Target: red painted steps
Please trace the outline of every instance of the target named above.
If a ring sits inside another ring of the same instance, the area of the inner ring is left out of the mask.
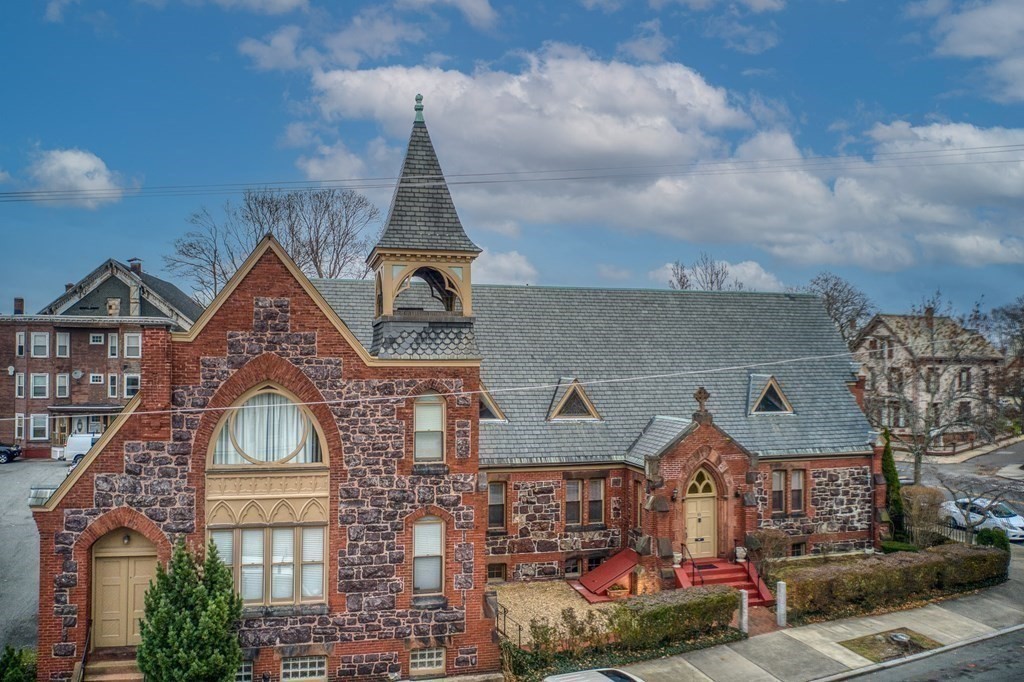
[[[674,569],[677,575],[677,583],[681,586],[685,584],[680,575],[684,573],[687,583],[695,575],[694,583],[707,585],[720,584],[727,585],[742,590],[748,590],[748,606],[771,606],[774,602],[761,597],[755,584],[747,574],[745,567],[741,564],[734,564],[724,561],[704,562],[698,563],[699,572],[693,573],[691,564],[685,563],[682,567]]]

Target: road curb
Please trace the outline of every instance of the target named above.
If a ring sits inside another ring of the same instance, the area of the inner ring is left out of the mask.
[[[965,640],[902,658],[883,662],[812,680],[812,682],[830,682],[855,678],[864,675],[924,659],[969,645],[981,642],[1018,631],[1024,630],[1024,623],[977,636]]]

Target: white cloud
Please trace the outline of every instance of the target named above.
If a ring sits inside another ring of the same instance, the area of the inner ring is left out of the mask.
[[[125,191],[117,173],[109,170],[103,160],[91,152],[77,149],[55,149],[37,151],[27,169],[27,175],[36,190],[81,193],[68,195],[52,202],[89,208],[95,208],[102,204],[119,201]]]
[[[44,17],[47,22],[62,22],[64,17],[64,12],[66,8],[72,4],[77,4],[80,0],[49,0],[46,6]]]
[[[705,32],[707,36],[722,39],[725,45],[730,48],[748,54],[759,54],[776,46],[779,42],[779,38],[773,24],[767,27],[760,27],[745,23],[733,16],[726,16],[713,17],[708,21]]]
[[[1018,216],[1024,213],[1024,163],[975,164],[980,160],[1004,161],[1016,157],[1000,154],[921,158],[883,155],[928,152],[1024,143],[1024,128],[987,128],[948,122],[918,126],[901,120],[874,126],[865,136],[847,129],[879,156],[800,164],[815,151],[800,148],[786,127],[793,124],[788,113],[757,97],[736,98],[680,63],[634,64],[603,60],[575,48],[554,44],[523,56],[522,66],[502,70],[481,66],[469,73],[420,65],[312,71],[314,101],[326,130],[348,121],[371,121],[385,135],[364,152],[327,145],[299,162],[313,179],[351,177],[363,157],[368,173],[394,175],[409,132],[414,94],[424,93],[427,123],[465,224],[515,236],[522,225],[600,227],[630,233],[654,233],[693,243],[752,246],[785,261],[816,265],[851,264],[894,271],[924,259],[975,262],[992,254],[935,248],[926,236],[960,232],[1004,240],[1022,235]],[[513,172],[506,182],[459,185],[456,173]],[[536,173],[551,168],[639,168],[592,174],[592,179],[564,179],[567,174]]]
[[[633,275],[629,269],[609,264],[599,264],[597,267],[597,272],[600,277],[607,280],[618,281],[628,280]]]
[[[480,29],[487,29],[492,28],[497,24],[498,14],[490,4],[489,0],[399,0],[397,5],[415,8],[423,9],[438,5],[444,5],[456,8],[473,27]]]
[[[0,184],[5,184],[11,180],[11,175],[7,172],[0,168]]]
[[[473,268],[475,281],[482,283],[505,284],[536,284],[538,273],[536,269],[526,257],[517,251],[501,252],[492,252],[485,248],[475,261]]]
[[[785,6],[785,0],[730,0],[729,5],[733,7],[741,7],[752,12],[757,13],[782,10]],[[727,4],[724,0],[650,0],[651,7],[659,9],[670,4],[677,4],[685,6],[692,10],[703,11],[709,10],[718,5]]]
[[[918,9],[918,16],[936,16],[934,32],[938,41],[936,53],[945,56],[987,60],[986,72],[990,80],[989,87],[995,100],[1024,101],[1024,9],[1020,0],[990,0],[967,3],[955,12],[948,3],[927,3],[926,7]]]
[[[612,13],[621,9],[625,0],[580,0],[580,3],[585,9],[593,11],[598,9],[606,13]]]
[[[336,63],[351,68],[358,66],[364,59],[372,59],[376,60],[400,54],[404,44],[422,42],[426,37],[425,31],[415,25],[400,21],[390,14],[376,9],[366,10],[355,16],[347,27],[327,38],[324,42],[331,56]]]
[[[920,235],[919,242],[938,259],[957,262],[969,266],[979,266],[991,264],[1024,264],[1024,239],[1017,237],[1002,237],[976,232],[972,233],[943,233]]]
[[[632,39],[619,44],[617,48],[617,52],[643,62],[659,62],[663,60],[664,53],[670,48],[671,42],[661,31],[660,20],[655,19],[650,21],[642,23],[637,26]]]
[[[300,157],[296,162],[297,167],[304,172],[309,179],[320,181],[333,181],[364,177],[366,172],[366,165],[363,159],[349,150],[342,141],[331,145],[319,144],[314,154]]]
[[[302,31],[298,26],[288,25],[282,27],[262,40],[251,38],[247,38],[240,42],[238,49],[240,53],[251,58],[257,68],[265,70],[286,70],[295,69],[315,63],[316,59],[315,52],[310,49],[303,50],[301,57],[299,53],[298,44]]]
[[[226,9],[237,9],[270,15],[281,14],[301,9],[306,9],[308,6],[308,0],[213,0],[214,3]]]

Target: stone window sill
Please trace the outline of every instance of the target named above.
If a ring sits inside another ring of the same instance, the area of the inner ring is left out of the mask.
[[[421,595],[412,597],[411,604],[412,608],[427,610],[434,610],[443,609],[448,607],[448,598],[441,595]]]
[[[268,606],[264,605],[253,605],[243,606],[242,613],[243,618],[276,617],[306,616],[311,615],[327,615],[329,606],[325,603],[312,603],[310,604],[285,604]]]
[[[488,529],[486,533],[487,537],[495,537],[493,538],[501,537],[505,537],[509,535],[508,530],[504,528],[494,528],[492,529]]]
[[[603,523],[593,523],[589,524],[567,524],[565,527],[565,532],[578,532],[599,531],[607,530],[607,525]]]
[[[412,467],[412,475],[438,476],[449,475],[449,466],[443,463],[414,463]]]

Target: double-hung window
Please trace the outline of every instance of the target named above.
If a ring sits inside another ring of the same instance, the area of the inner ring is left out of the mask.
[[[246,604],[282,604],[323,601],[325,593],[325,528],[321,526],[282,526],[267,528],[214,529],[209,536],[217,547],[220,559],[230,567],[242,598]]]
[[[24,440],[25,432],[25,415],[22,413],[15,413],[14,430],[14,436],[16,441],[20,441]]]
[[[805,474],[804,470],[792,470],[790,473],[790,513],[804,511],[804,506]]]
[[[506,487],[504,482],[492,482],[488,484],[488,529],[504,529],[506,525],[505,510],[505,505]]]
[[[440,517],[426,516],[413,523],[413,595],[441,594],[443,586],[444,525]]]
[[[119,335],[115,332],[107,334],[107,358],[117,358],[119,353]],[[127,351],[126,356],[127,358]]]
[[[69,398],[69,374],[57,374],[55,380],[55,396],[58,398]]]
[[[16,357],[23,357],[25,353],[26,336],[25,332],[16,332]]]
[[[36,399],[44,399],[49,397],[49,374],[31,374],[31,398]]]
[[[135,359],[141,358],[142,347],[141,344],[141,333],[126,333],[124,336],[124,358]]]
[[[38,358],[45,358],[49,356],[49,333],[45,332],[33,332],[31,335],[31,357]]]
[[[785,513],[785,496],[786,474],[785,470],[774,470],[771,476],[771,502],[772,512],[781,513]]]
[[[56,356],[62,358],[66,358],[70,356],[70,334],[67,332],[56,332]]]
[[[140,374],[124,374],[124,398],[132,398],[140,391]]]
[[[48,416],[45,414],[32,414],[30,417],[30,439],[35,441],[46,440],[49,438],[49,427]]]
[[[582,523],[581,512],[581,481],[577,480],[567,480],[565,483],[565,524],[578,524]]]
[[[15,398],[25,398],[25,374],[20,372],[15,375]]]
[[[642,527],[642,513],[645,500],[644,489],[644,483],[641,481],[634,481],[635,495],[635,515],[634,524],[637,528]]]
[[[604,479],[590,479],[588,483],[588,523],[593,524],[604,523]]]
[[[441,396],[435,393],[428,393],[417,398],[414,403],[414,461],[419,462],[439,462],[443,460],[444,438],[444,402]]]
[[[119,376],[116,374],[108,374],[108,398],[118,399],[119,395]]]

